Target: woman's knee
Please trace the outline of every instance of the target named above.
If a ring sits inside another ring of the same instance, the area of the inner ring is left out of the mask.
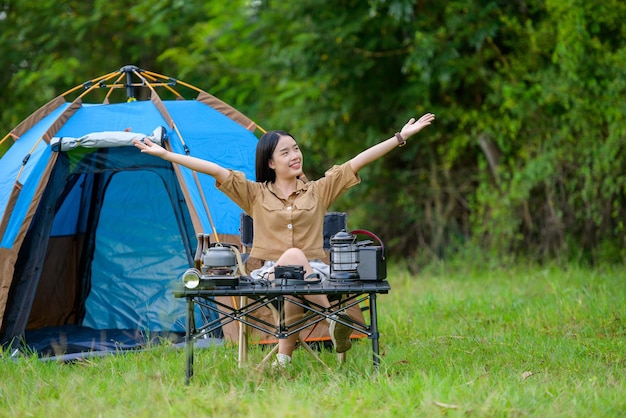
[[[277,264],[282,265],[300,265],[304,266],[308,264],[308,261],[306,256],[302,250],[298,248],[291,248],[286,250],[277,261]]]

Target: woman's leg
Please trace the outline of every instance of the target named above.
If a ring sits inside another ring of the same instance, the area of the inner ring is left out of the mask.
[[[300,249],[292,248],[283,253],[283,255],[277,260],[276,265],[298,265],[304,268],[306,277],[314,272],[305,255]],[[302,317],[304,311],[303,308],[292,303],[285,303],[285,319],[287,324],[294,322]],[[291,356],[298,339],[298,334],[294,334],[285,339],[280,339],[278,353]],[[330,306],[328,299],[325,295],[309,295],[305,298],[310,301],[326,308]]]

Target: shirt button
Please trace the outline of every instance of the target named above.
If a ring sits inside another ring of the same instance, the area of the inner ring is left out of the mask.
[[[292,229],[292,224],[288,224],[287,227],[288,229]]]
[[[290,211],[292,210],[292,206],[288,206],[286,209]]]

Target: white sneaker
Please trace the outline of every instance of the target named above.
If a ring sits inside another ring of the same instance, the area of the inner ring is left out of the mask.
[[[272,362],[271,367],[274,368],[286,368],[291,362],[291,356],[285,354],[279,353],[276,354],[276,359]]]

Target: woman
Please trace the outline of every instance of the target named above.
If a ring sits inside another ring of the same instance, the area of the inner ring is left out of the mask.
[[[143,152],[212,176],[216,179],[216,186],[254,219],[254,231],[253,246],[249,256],[266,261],[263,267],[250,273],[252,277],[265,277],[272,274],[275,265],[299,265],[304,267],[306,277],[317,272],[323,280],[329,277],[329,266],[321,261],[325,256],[323,249],[323,220],[329,206],[347,190],[361,181],[357,174],[361,168],[386,154],[396,147],[404,146],[407,139],[429,125],[436,117],[428,112],[417,120],[411,118],[400,131],[390,138],[364,151],[340,166],[334,166],[321,179],[305,183],[300,178],[303,174],[303,156],[295,140],[289,133],[282,131],[269,131],[260,138],[256,151],[256,181],[246,180],[244,173],[227,169],[212,162],[189,156],[170,152],[146,138],[144,142],[135,140],[133,144]],[[351,348],[350,336],[351,329],[331,319],[329,330],[336,352],[341,353]],[[282,366],[289,364],[298,336],[295,334],[286,339],[280,339],[276,363]],[[301,317],[304,309],[288,302],[285,307],[287,319]],[[307,297],[322,306],[329,307],[329,303],[325,295]]]

